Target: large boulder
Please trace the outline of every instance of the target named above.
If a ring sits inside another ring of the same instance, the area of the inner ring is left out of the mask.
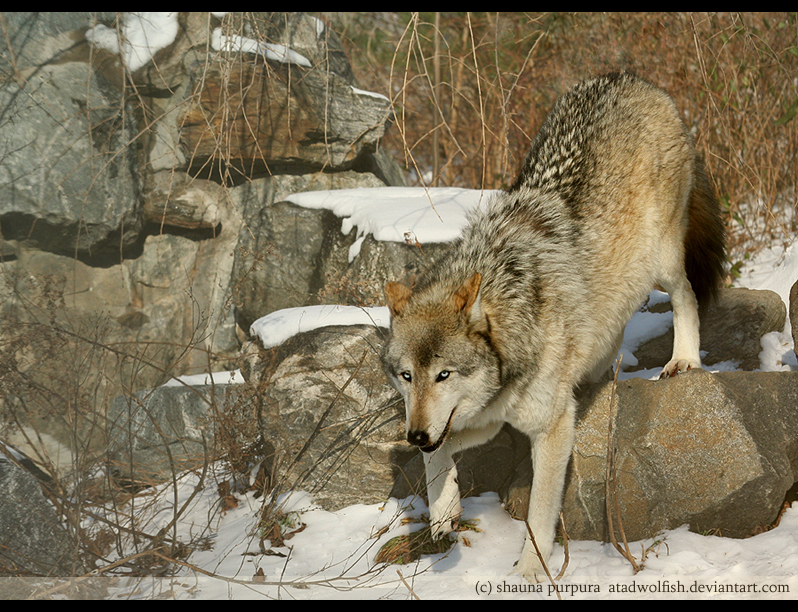
[[[256,179],[230,190],[230,198],[242,217],[231,280],[240,323],[244,329],[261,316],[280,309],[317,303],[319,293],[331,279],[342,276],[348,264],[346,254],[355,237],[354,232],[344,235],[341,231],[341,220],[328,210],[303,208],[284,201],[287,196],[294,192],[359,187],[374,187],[385,185],[373,175],[348,171],[339,173],[315,173],[297,176],[286,175]]]
[[[621,522],[629,541],[654,536],[658,531],[688,524],[694,530],[742,538],[775,521],[788,490],[798,479],[798,372],[723,372],[714,374],[698,371],[661,381],[634,379],[618,382],[611,406],[612,382],[588,392],[582,404],[564,508],[568,533],[575,539],[607,539],[605,484],[610,417],[613,413],[614,477],[616,484],[611,492],[618,504],[615,526]]]
[[[380,350],[385,330],[371,326],[330,326],[293,337],[283,344],[267,351],[255,351],[244,373],[257,390],[258,419],[263,440],[269,451],[267,462],[272,486],[279,491],[295,488],[311,492],[318,502],[331,509],[338,509],[356,503],[375,503],[393,494],[397,482],[405,482],[400,468],[415,453],[404,440],[402,407],[392,389],[387,386],[380,359]]]

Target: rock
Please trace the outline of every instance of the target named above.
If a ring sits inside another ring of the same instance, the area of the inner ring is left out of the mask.
[[[76,556],[77,546],[49,501],[45,497],[35,477],[0,454],[0,576],[77,576],[85,574],[86,570]]]
[[[323,21],[309,14],[300,12],[256,13],[251,21],[244,18],[242,25],[245,35],[251,38],[259,38],[275,44],[286,46],[309,60],[311,64],[322,70],[336,74],[352,85],[357,87],[358,83],[340,40],[335,32],[329,29]],[[232,24],[234,29],[239,27],[234,17]],[[239,17],[244,17],[240,14],[235,15]]]
[[[143,211],[144,219],[160,228],[166,226],[194,230],[212,230],[222,222],[221,208],[224,196],[223,188],[216,183],[196,178],[192,179],[182,172],[168,171],[160,171],[152,174],[144,194]]]
[[[139,392],[131,396],[120,396],[113,401],[108,416],[108,459],[113,477],[119,482],[127,485],[146,486],[165,482],[186,470],[199,468],[217,457],[214,416],[225,414],[227,407],[235,404],[235,389],[229,385],[220,384],[209,386],[164,386]]]
[[[3,15],[5,36],[0,41],[0,72],[4,75],[13,75],[17,70],[22,76],[27,76],[29,70],[63,58],[77,45],[83,41],[83,31],[100,20],[112,21],[116,14],[112,12],[99,13],[93,12],[5,12]]]
[[[85,62],[40,65],[21,85],[14,81],[0,84],[0,106],[5,109],[3,131],[3,165],[5,178],[0,185],[0,227],[5,240],[23,240],[44,250],[104,262],[107,257],[120,258],[120,253],[131,253],[138,243],[142,224],[139,200],[139,181],[136,169],[136,147],[128,145],[137,132],[133,110],[124,104],[121,92]]]
[[[373,175],[348,171],[334,174],[320,173],[298,176],[279,176],[254,180],[230,190],[230,198],[242,217],[232,274],[231,286],[235,288],[233,298],[237,308],[239,324],[245,330],[258,318],[279,309],[318,303],[320,291],[332,296],[326,289],[329,284],[337,284],[349,268],[348,251],[355,239],[355,231],[345,235],[341,232],[341,220],[328,210],[307,209],[280,201],[293,192],[360,187],[375,187],[385,185]]]
[[[357,303],[380,304],[384,301],[383,287],[388,280],[397,280],[412,283],[437,261],[451,246],[447,243],[429,243],[422,245],[417,243],[382,241],[375,240],[372,235],[366,235],[362,241],[358,255],[346,269],[345,277],[347,286],[356,290]],[[340,299],[346,299],[352,296],[340,295]]]
[[[628,541],[652,537],[660,531],[688,524],[692,530],[742,538],[775,521],[788,490],[798,478],[798,372],[723,372],[715,374],[698,371],[663,381],[635,379],[619,382],[616,391],[614,437],[618,454],[615,463],[619,512]],[[605,484],[611,381],[593,390],[582,403],[575,446],[563,509],[570,538],[607,540]]]
[[[261,434],[272,452],[269,462],[272,482],[279,492],[295,488],[313,493],[315,500],[326,508],[337,509],[356,503],[376,503],[392,493],[397,482],[404,482],[399,467],[417,453],[405,440],[401,405],[392,389],[387,386],[379,356],[379,350],[385,330],[369,326],[331,326],[296,336],[280,346],[264,352],[244,374],[257,388]]]
[[[741,370],[752,371],[760,368],[759,354],[762,350],[760,338],[769,332],[782,330],[785,323],[786,309],[779,295],[772,291],[736,288],[720,290],[716,303],[711,304],[700,320],[701,350],[706,352],[701,361],[707,367],[722,361],[737,361]],[[630,371],[660,367],[670,359],[673,340],[672,326],[668,332],[641,345],[634,353],[639,364]]]
[[[794,344],[794,351],[798,356],[798,281],[792,286],[789,296],[789,306],[790,304],[789,316],[791,327],[791,332]]]
[[[373,153],[380,138],[384,135],[391,106],[388,98],[360,91],[338,75],[318,68],[304,68],[263,59],[245,54],[237,54],[236,60],[222,59],[200,65],[192,75],[193,93],[179,120],[182,147],[192,154],[191,165],[195,169],[227,167],[246,176],[277,173],[286,168],[341,170],[350,167],[363,151]]]
[[[174,474],[200,467],[220,455],[242,455],[241,449],[256,447],[265,449],[261,456],[272,487],[279,491],[297,488],[314,493],[315,499],[327,508],[337,509],[356,503],[374,503],[400,491],[407,481],[400,477],[400,467],[418,453],[405,440],[400,408],[393,390],[387,385],[377,351],[385,330],[369,326],[326,327],[294,337],[281,346],[267,351],[254,349],[242,369],[249,384],[204,386],[164,386],[115,399],[109,412],[109,462],[117,482],[142,486],[171,480]]]

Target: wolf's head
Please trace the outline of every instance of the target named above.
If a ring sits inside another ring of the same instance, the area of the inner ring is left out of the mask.
[[[433,285],[417,293],[399,282],[386,283],[385,292],[391,315],[391,334],[383,355],[386,371],[391,381],[403,396],[405,402],[408,441],[426,452],[433,452],[443,443],[448,433],[465,427],[488,403],[500,388],[500,361],[491,341],[490,315],[483,309],[480,289],[481,275],[476,273],[460,286],[444,289],[442,284]]]

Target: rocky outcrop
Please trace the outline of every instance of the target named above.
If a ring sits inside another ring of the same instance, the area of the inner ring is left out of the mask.
[[[7,175],[0,185],[0,338],[23,345],[30,333],[70,339],[94,354],[95,370],[84,379],[102,403],[103,417],[113,395],[156,387],[171,376],[231,366],[251,321],[273,310],[351,293],[346,286],[347,252],[355,237],[342,234],[339,221],[328,211],[305,210],[282,201],[290,192],[404,183],[402,171],[377,145],[389,124],[389,100],[360,89],[336,35],[315,18],[303,13],[182,13],[170,15],[159,30],[159,17],[96,13],[14,13],[3,16],[8,49],[0,55],[8,78],[0,81],[0,130],[3,136],[3,168]],[[50,350],[25,361],[26,387],[43,389],[47,395],[64,395],[67,372],[81,362]],[[69,402],[36,399],[20,385],[31,414]],[[42,425],[58,429],[61,418],[40,420]],[[117,363],[99,366],[97,352]]]
[[[5,240],[23,241],[26,245],[60,254],[99,262],[111,254],[130,253],[138,242],[143,227],[140,202],[141,192],[136,147],[129,146],[137,131],[132,107],[125,103],[123,93],[85,62],[43,64],[23,80],[4,83],[0,90],[0,128],[4,134],[3,179],[0,183],[0,225]]]
[[[108,463],[121,482],[138,486],[216,455],[193,418],[214,405],[214,395],[182,389],[150,393],[173,376],[233,366],[250,322],[274,309],[320,302],[321,296],[346,294],[347,254],[355,235],[343,235],[340,223],[329,211],[308,211],[282,201],[290,192],[405,183],[402,169],[378,145],[389,124],[389,99],[360,88],[337,37],[318,20],[304,13],[192,13],[137,15],[126,13],[4,13],[0,58],[0,127],[3,176],[0,186],[0,402],[1,435],[16,435],[4,425],[17,420]],[[134,445],[123,445],[119,429],[140,435]],[[219,443],[219,430],[205,418],[209,441]],[[164,429],[148,431],[155,422]]]

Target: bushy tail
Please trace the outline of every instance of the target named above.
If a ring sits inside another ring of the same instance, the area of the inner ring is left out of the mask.
[[[685,238],[685,269],[701,310],[705,308],[715,297],[725,276],[726,248],[726,230],[720,214],[720,206],[709,179],[703,160],[697,157],[696,161],[694,185],[688,206],[689,225]]]

